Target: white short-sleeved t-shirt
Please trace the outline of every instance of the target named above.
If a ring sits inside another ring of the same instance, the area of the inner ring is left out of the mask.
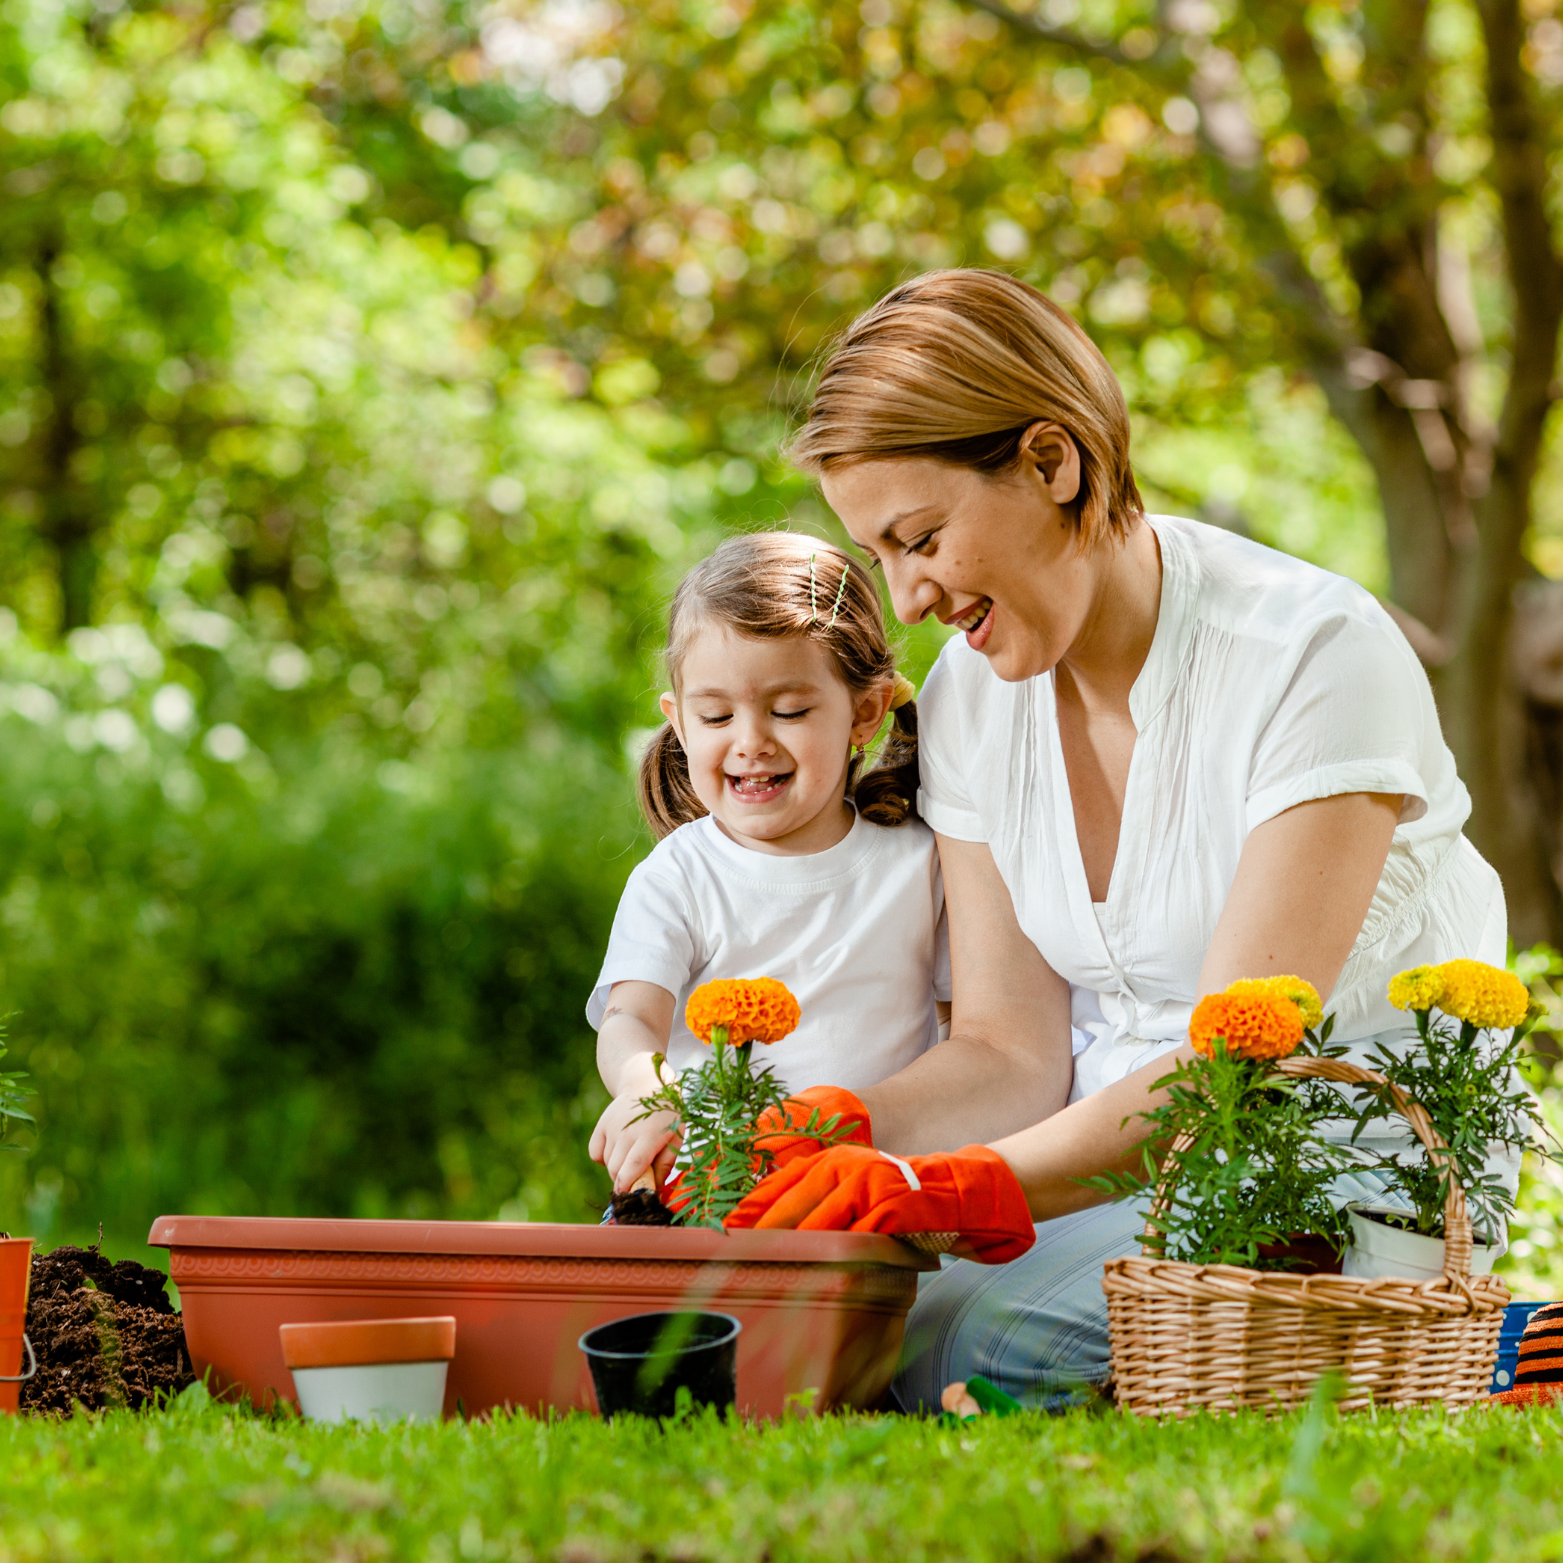
[[[1127,783],[1118,850],[1105,902],[1093,905],[1085,876],[1055,713],[1053,674],[1006,684],[960,636],[947,644],[919,697],[920,812],[937,833],[989,844],[1024,932],[1074,989],[1075,1099],[1093,1093],[1184,1041],[1203,962],[1250,830],[1300,802],[1356,791],[1404,795],[1400,824],[1366,921],[1327,1007],[1336,1015],[1335,1039],[1348,1042],[1402,1029],[1406,1019],[1386,1003],[1387,980],[1408,966],[1466,955],[1501,965],[1506,955],[1506,915],[1499,877],[1460,834],[1471,804],[1441,733],[1427,677],[1403,635],[1372,596],[1350,581],[1217,528],[1177,518],[1150,517],[1163,558],[1162,596],[1153,644],[1129,698],[1137,736]],[[1280,884],[1276,896],[1302,898],[1306,887]]]
[[[708,816],[675,829],[633,870],[617,910],[605,960],[586,1010],[591,1026],[600,1027],[612,984],[629,979],[653,983],[673,993],[678,1003],[666,1056],[677,1070],[699,1062],[709,1051],[685,1026],[682,1013],[690,993],[708,980],[765,977],[780,979],[800,1002],[801,1024],[788,1038],[758,1051],[789,1091],[829,1084],[857,1090],[878,1083],[906,1066],[939,1040],[935,1001],[950,998],[949,959],[941,874],[933,834],[917,820],[887,828],[858,817],[844,840],[824,852],[803,856],[772,856],[738,846]]]

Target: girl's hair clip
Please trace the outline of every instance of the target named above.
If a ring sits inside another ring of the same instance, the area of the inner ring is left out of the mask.
[[[844,561],[839,587],[833,605],[832,612],[828,627],[833,628],[843,600],[849,576],[849,566]]]
[[[811,553],[809,561],[809,577],[811,608],[810,626],[818,622],[816,578],[816,553]]]
[[[892,676],[892,696],[889,709],[893,711],[916,700],[917,692],[915,685],[900,672],[895,672]]]

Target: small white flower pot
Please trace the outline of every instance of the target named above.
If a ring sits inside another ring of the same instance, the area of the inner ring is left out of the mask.
[[[1445,1243],[1442,1237],[1432,1237],[1369,1219],[1369,1212],[1402,1215],[1406,1212],[1390,1207],[1363,1205],[1346,1207],[1354,1238],[1343,1258],[1342,1275],[1366,1279],[1393,1277],[1422,1281],[1436,1279],[1443,1275]],[[1502,1245],[1473,1245],[1470,1270],[1473,1275],[1490,1274],[1495,1260],[1504,1250]]]
[[[332,1423],[352,1420],[387,1422],[406,1420],[418,1422],[439,1421],[442,1412],[448,1367],[446,1360],[292,1369],[292,1373],[301,1409],[307,1420]]]
[[[303,1415],[312,1421],[437,1421],[442,1414],[448,1368],[455,1349],[456,1320],[452,1317],[327,1321],[281,1325],[280,1334],[284,1361],[291,1371]]]

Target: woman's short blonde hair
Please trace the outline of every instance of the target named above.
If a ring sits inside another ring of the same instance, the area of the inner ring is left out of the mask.
[[[995,474],[1014,466],[1025,430],[1037,422],[1056,422],[1072,434],[1081,457],[1081,489],[1074,506],[1081,541],[1086,546],[1122,530],[1143,508],[1129,459],[1130,425],[1122,390],[1101,352],[1073,319],[1038,290],[1006,274],[980,269],[951,269],[924,274],[897,287],[853,323],[827,359],[805,422],[788,443],[787,454],[800,469],[818,475],[837,462],[923,456]]]

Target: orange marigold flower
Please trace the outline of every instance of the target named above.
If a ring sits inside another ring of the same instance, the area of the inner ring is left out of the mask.
[[[1519,1025],[1527,1016],[1530,1000],[1528,990],[1522,981],[1511,972],[1469,959],[1457,959],[1442,963],[1437,969],[1444,987],[1437,1006],[1446,1014],[1481,1028],[1511,1028]]]
[[[1259,979],[1240,979],[1228,985],[1224,991],[1228,996],[1245,998],[1264,997],[1284,999],[1294,1003],[1301,1012],[1305,1028],[1316,1028],[1323,1022],[1323,1010],[1321,998],[1313,985],[1302,978],[1290,975],[1280,975]]]
[[[721,979],[703,984],[690,995],[684,1017],[690,1031],[709,1045],[715,1028],[726,1028],[728,1043],[735,1046],[754,1041],[770,1044],[779,1041],[796,1029],[801,1017],[800,1005],[785,985],[773,978]]]
[[[1303,1014],[1294,1000],[1264,994],[1245,997],[1227,992],[1205,996],[1195,1008],[1190,1024],[1190,1040],[1197,1054],[1212,1057],[1217,1039],[1225,1041],[1229,1055],[1256,1059],[1276,1059],[1292,1054],[1303,1039]]]

